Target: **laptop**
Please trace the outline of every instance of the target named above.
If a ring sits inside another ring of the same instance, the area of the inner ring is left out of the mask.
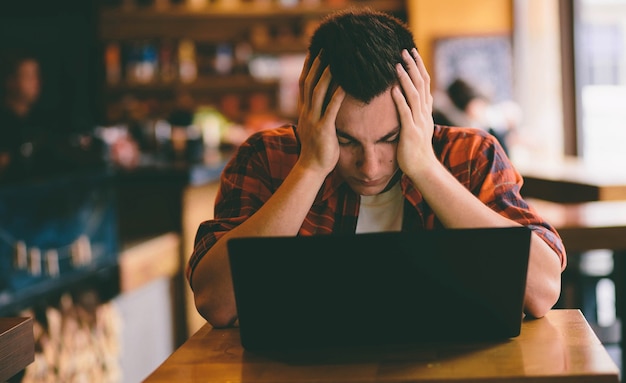
[[[246,350],[275,350],[382,345],[447,341],[498,341],[518,336],[520,332],[530,244],[530,229],[523,227],[427,230],[412,233],[390,232],[343,235],[238,238],[229,240],[228,246],[242,345]]]

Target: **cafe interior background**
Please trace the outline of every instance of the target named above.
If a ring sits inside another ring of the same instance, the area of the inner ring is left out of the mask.
[[[570,156],[609,172],[623,172],[626,110],[626,0],[144,0],[56,1],[32,0],[0,5],[0,52],[25,48],[35,53],[41,67],[41,104],[61,112],[69,135],[81,142],[85,137],[103,143],[100,154],[105,165],[10,181],[0,180],[0,316],[34,316],[37,358],[22,374],[22,381],[45,381],[52,376],[61,381],[138,381],[144,378],[204,323],[196,311],[183,273],[198,223],[211,217],[219,172],[233,149],[252,132],[295,120],[297,83],[309,33],[328,11],[352,5],[366,5],[394,14],[408,23],[431,76],[435,103],[444,98],[445,88],[455,77],[466,77],[479,84],[495,105],[506,106],[516,125],[508,145],[510,158],[517,164],[545,164]],[[559,306],[581,307],[605,344],[619,364],[620,352],[614,288],[611,253],[600,249],[574,257],[568,268],[589,276],[597,295],[590,306],[563,296]]]

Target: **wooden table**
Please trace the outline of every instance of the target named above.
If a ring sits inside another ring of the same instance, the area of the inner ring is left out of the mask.
[[[626,168],[615,164],[604,165],[586,163],[581,159],[573,157],[566,157],[558,160],[534,159],[513,161],[515,166],[524,179],[524,185],[522,189],[522,196],[566,203],[591,201],[626,200]]]
[[[613,250],[614,269],[607,277],[611,278],[615,285],[615,304],[617,316],[621,319],[615,325],[620,326],[621,340],[619,340],[622,351],[622,366],[626,367],[626,319],[624,315],[626,308],[624,301],[626,294],[626,283],[623,279],[626,275],[626,200],[613,201],[607,200],[573,203],[562,203],[528,198],[527,202],[537,210],[540,216],[555,227],[562,239],[569,257],[569,263],[568,270],[573,270],[564,275],[562,283],[562,303],[567,307],[581,307],[585,310],[594,308],[595,304],[587,304],[590,298],[584,299],[583,296],[596,297],[595,286],[598,276],[587,276],[580,273],[576,265],[575,257],[587,251],[597,249],[608,249]],[[614,339],[614,333],[608,326],[604,331],[608,331],[609,339]],[[586,278],[587,282],[582,281]]]
[[[32,318],[0,318],[0,382],[4,382],[22,370],[34,360],[34,344],[33,323]]]
[[[540,216],[556,228],[562,239],[568,252],[580,252],[597,249],[626,250],[626,200],[620,201],[596,201],[580,203],[559,203],[528,198],[527,202],[536,209]]]
[[[207,324],[190,338],[147,378],[144,382],[274,382],[431,382],[435,381],[458,382],[609,382],[618,383],[619,371],[579,310],[553,310],[540,320],[524,320],[520,336],[499,343],[482,343],[438,344],[317,351],[258,353],[245,351],[240,344],[239,329],[214,330]]]

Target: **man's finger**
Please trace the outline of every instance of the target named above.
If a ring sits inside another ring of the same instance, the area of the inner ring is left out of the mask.
[[[313,93],[323,73],[321,60],[320,56],[322,52],[320,52],[313,60],[305,78],[304,89],[304,98],[303,96],[304,107],[311,104],[313,96]]]
[[[335,121],[339,110],[345,97],[346,94],[342,87],[336,87],[328,104],[323,119],[329,119]]]
[[[321,117],[324,101],[330,85],[332,75],[331,74],[329,65],[323,71],[320,78],[315,85],[313,91],[311,106],[313,112],[315,116],[319,116]]]
[[[303,107],[304,101],[304,96],[305,80],[308,73],[312,64],[312,60],[309,52],[305,59],[298,83],[299,85],[298,106],[298,110]]]
[[[421,57],[418,52],[416,48],[412,48],[411,52],[411,56],[412,56],[423,81],[424,85],[423,89],[423,93],[428,101],[429,105],[432,110],[432,98],[430,86],[431,86],[431,81],[430,76]]]

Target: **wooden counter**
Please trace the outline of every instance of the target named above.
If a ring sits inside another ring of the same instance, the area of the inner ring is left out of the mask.
[[[119,256],[120,282],[120,293],[124,293],[132,291],[141,287],[146,284],[163,277],[170,278],[174,278],[181,269],[180,260],[180,235],[174,232],[170,232],[142,241],[125,244]]]
[[[0,318],[0,382],[4,382],[25,368],[34,361],[34,344],[33,323],[32,318]]]
[[[571,382],[618,383],[619,371],[579,310],[553,310],[543,319],[524,321],[520,336],[504,342],[493,343],[434,344],[415,346],[404,346],[264,354],[248,352],[241,347],[238,329],[213,330],[207,323],[147,378],[144,382],[274,382],[431,382],[435,381],[458,382]]]

